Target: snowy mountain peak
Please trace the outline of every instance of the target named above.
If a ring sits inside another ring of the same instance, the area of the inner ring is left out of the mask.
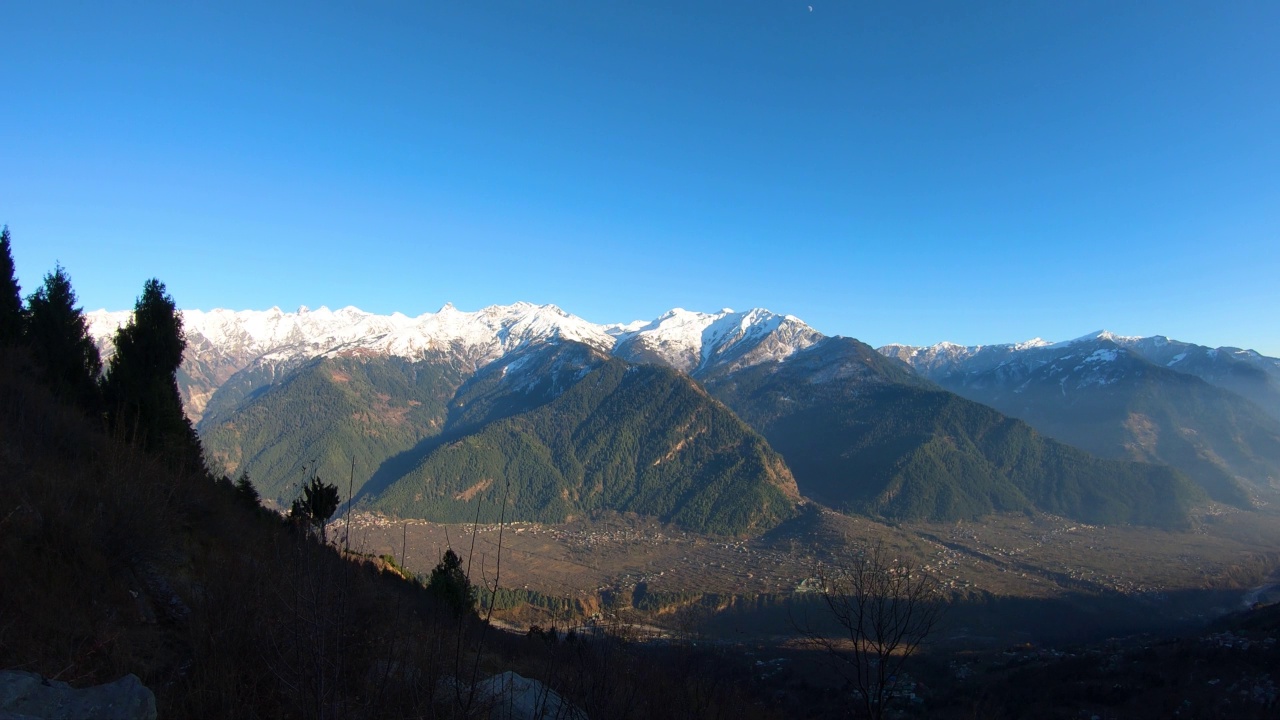
[[[1036,337],[1029,340],[1018,343],[1012,345],[1013,349],[1018,350],[1024,350],[1045,347],[1053,344],[1052,343],[1039,337]]]
[[[783,360],[791,354],[820,340],[823,336],[794,317],[781,315],[759,308],[739,313],[726,308],[717,313],[702,313],[675,308],[649,323],[625,332],[617,332],[618,343],[614,353],[625,359],[642,362],[658,361],[689,373],[728,364],[738,368],[772,360]]]
[[[604,330],[610,335],[614,337],[627,336],[635,333],[649,325],[651,321],[640,320],[636,320],[629,323],[620,323],[608,324],[603,326]]]
[[[927,374],[932,371],[951,366],[983,351],[987,346],[966,346],[951,342],[944,341],[933,345],[924,347],[898,344],[891,344],[876,349],[882,355],[900,360]]]
[[[890,344],[879,349],[881,354],[904,361],[922,375],[952,390],[965,389],[977,399],[983,393],[1008,392],[1015,396],[1025,392],[1024,384],[1035,378],[1053,382],[1060,391],[1108,385],[1156,371],[1152,366],[1196,377],[1241,395],[1280,420],[1280,359],[1266,357],[1253,351],[1233,348],[1214,348],[1174,340],[1162,335],[1133,337],[1102,330],[1067,341],[1052,344],[1039,338],[1021,343],[963,348],[947,342],[924,348]]]
[[[1137,336],[1123,336],[1104,329],[1061,343],[1057,343],[1060,345],[1068,345],[1086,342],[1103,341],[1107,341],[1122,345],[1131,344],[1142,340],[1144,338]]]
[[[537,306],[525,302],[506,306],[491,306],[475,312],[464,312],[447,303],[440,311],[412,318],[398,312],[389,316],[374,315],[349,306],[335,313],[324,306],[314,311],[304,306],[289,314],[276,307],[266,311],[190,310],[181,312],[189,343],[194,348],[212,348],[225,355],[250,358],[291,359],[364,351],[416,359],[433,350],[454,349],[480,364],[491,361],[513,347],[541,340],[575,340],[608,352],[615,341],[604,329],[567,313],[553,305]],[[90,334],[107,350],[116,329],[128,321],[131,313],[101,311],[86,313]]]
[[[438,311],[413,317],[399,313],[376,315],[349,305],[335,312],[324,305],[314,310],[304,305],[289,314],[277,306],[267,310],[183,310],[182,315],[188,350],[183,364],[183,401],[191,420],[200,421],[217,389],[237,374],[253,369],[253,377],[284,377],[282,370],[325,356],[400,357],[410,360],[442,360],[467,373],[531,348],[575,341],[605,355],[613,354],[638,363],[659,363],[691,372],[741,368],[771,360],[782,360],[824,337],[793,316],[756,308],[741,314],[726,308],[716,313],[699,313],[677,307],[656,319],[605,325],[591,323],[558,307],[520,302],[465,311],[447,301]],[[90,332],[105,359],[111,354],[116,329],[129,322],[132,312],[98,310],[84,314]]]
[[[443,355],[474,370],[500,359],[514,351],[541,344],[576,342],[635,362],[659,362],[691,373],[724,367],[739,368],[771,360],[782,360],[824,338],[797,318],[758,308],[739,313],[726,308],[715,314],[675,308],[653,320],[600,326],[571,314],[555,305],[518,302],[466,312],[447,302],[436,312],[410,317],[400,313],[379,316],[349,305],[337,311],[324,307],[286,312],[277,307],[265,311],[191,310],[181,312],[188,341],[188,360],[195,358],[222,377],[255,364],[292,364],[318,357],[339,355],[392,356],[416,360]],[[86,314],[89,330],[105,355],[110,353],[115,330],[129,320],[131,313],[100,310]],[[198,413],[203,406],[191,399],[189,410]]]

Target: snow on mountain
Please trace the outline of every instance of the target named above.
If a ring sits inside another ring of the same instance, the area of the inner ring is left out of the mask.
[[[519,302],[465,312],[448,303],[437,312],[411,317],[401,314],[379,315],[348,307],[335,311],[325,307],[286,312],[276,307],[266,311],[190,310],[181,312],[189,345],[179,382],[189,414],[198,421],[214,392],[234,374],[252,369],[259,380],[279,377],[311,358],[335,355],[393,356],[414,360],[445,356],[473,372],[518,350],[542,344],[572,341],[637,362],[659,362],[690,372],[715,366],[734,368],[771,360],[781,360],[823,337],[796,318],[759,309],[744,312],[696,313],[677,308],[654,320],[598,326],[554,306]],[[130,319],[130,312],[86,312],[89,331],[107,358],[115,330]]]
[[[603,325],[602,328],[610,335],[615,337],[631,335],[649,325],[651,321],[639,320],[635,320],[628,323],[616,323]]]
[[[1215,348],[1178,341],[1159,335],[1146,337],[1126,336],[1102,330],[1065,341],[1052,344],[1038,338],[1025,343],[965,347],[946,342],[927,347],[888,345],[878,349],[883,354],[903,360],[923,375],[952,389],[969,385],[977,387],[1015,386],[1043,369],[1042,375],[1055,377],[1066,388],[1109,384],[1118,380],[1127,372],[1140,372],[1144,362],[1196,377],[1245,397],[1280,420],[1280,361],[1252,351],[1233,348]]]
[[[903,360],[924,376],[954,391],[971,388],[973,392],[984,393],[1005,391],[1019,394],[1032,382],[1050,382],[1065,395],[1071,390],[1113,384],[1147,362],[1138,353],[1123,347],[1120,342],[1137,340],[1105,331],[1098,331],[1069,341],[1053,343],[1040,338],[1018,343],[971,346],[942,343],[929,347],[885,346],[878,352]]]
[[[1210,373],[1206,366],[1213,364],[1232,366],[1238,363],[1248,365],[1280,378],[1280,359],[1263,356],[1255,351],[1224,347],[1214,348],[1173,340],[1164,336],[1124,336],[1103,329],[1067,341],[1051,342],[1038,338],[1019,343],[967,346],[944,342],[929,346],[890,344],[877,349],[881,354],[903,360],[926,375],[952,372],[962,368],[967,372],[987,370],[1018,357],[1021,363],[1031,358],[1039,359],[1065,357],[1080,347],[1114,347],[1129,351],[1153,363],[1187,372],[1192,365],[1196,366],[1195,374]],[[1109,351],[1097,356],[1111,362],[1119,357],[1115,351]]]
[[[1055,343],[1045,343],[1045,347],[1066,347],[1083,343],[1088,343],[1100,341],[1110,341],[1125,348],[1145,339],[1138,336],[1122,336],[1104,329],[1072,339]]]
[[[371,314],[350,306],[334,312],[325,306],[313,311],[305,306],[291,313],[275,308],[266,311],[190,310],[181,312],[189,342],[194,348],[207,345],[224,354],[276,360],[318,357],[322,355],[367,352],[416,359],[433,350],[462,350],[483,365],[513,349],[534,342],[573,340],[607,351],[612,348],[615,339],[599,327],[553,306],[518,303],[507,306],[492,306],[473,312],[463,312],[448,303],[438,311],[413,318],[398,313],[388,316]],[[87,312],[90,332],[99,342],[108,341],[115,329],[128,320],[129,312]]]
[[[540,306],[522,302],[507,306],[492,306],[473,312],[463,312],[448,303],[437,312],[411,317],[401,314],[379,315],[348,307],[339,310],[299,308],[295,313],[275,308],[266,311],[192,310],[182,311],[188,346],[178,382],[188,414],[198,423],[215,391],[240,371],[256,371],[256,382],[281,377],[294,367],[315,357],[334,355],[390,356],[416,360],[442,355],[474,371],[519,348],[533,344],[574,340],[608,353],[616,339],[602,328],[551,305]],[[88,328],[104,357],[109,357],[115,330],[130,319],[131,312],[98,311],[86,313]]]
[[[572,315],[553,305],[537,305],[521,302],[506,306],[490,306],[474,312],[462,311],[448,303],[436,313],[429,313],[413,319],[385,335],[368,334],[357,338],[353,345],[332,348],[329,353],[338,353],[359,349],[417,360],[432,352],[457,352],[479,367],[487,364],[518,348],[541,342],[576,341],[607,352],[614,345],[614,338],[598,326]]]
[[[922,375],[936,381],[941,381],[952,376],[984,372],[1014,364],[1018,367],[1005,367],[1006,373],[1023,375],[1048,361],[1052,356],[1044,351],[1057,346],[1038,337],[1027,341],[1017,343],[967,346],[947,342],[925,347],[902,345],[887,345],[877,349],[881,354],[901,360],[911,366]]]
[[[717,313],[702,313],[677,308],[640,327],[619,332],[614,354],[624,359],[637,362],[661,362],[691,374],[717,367],[738,368],[773,360],[782,360],[822,339],[822,335],[793,316],[780,315],[761,308],[739,313],[727,308]]]
[[[923,374],[927,375],[935,371],[952,366],[980,352],[984,346],[964,346],[945,341],[934,345],[922,347],[898,344],[890,344],[877,349],[881,354],[905,362]]]
[[[977,369],[987,370],[1009,361],[1016,356],[1045,358],[1048,354],[1038,351],[1053,351],[1084,343],[1107,341],[1123,346],[1127,342],[1133,342],[1143,339],[1121,336],[1102,330],[1070,340],[1055,343],[1038,337],[1022,342],[998,344],[965,346],[945,341],[929,346],[914,346],[898,344],[889,344],[877,349],[881,354],[902,360],[926,375],[948,374],[963,365],[969,370]]]

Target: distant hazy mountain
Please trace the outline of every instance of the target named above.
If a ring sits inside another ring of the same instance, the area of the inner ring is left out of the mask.
[[[1163,336],[1142,337],[1126,337],[1100,332],[1095,337],[1108,339],[1154,363],[1185,374],[1191,374],[1219,387],[1229,390],[1256,404],[1274,418],[1280,420],[1280,359],[1263,356],[1255,351],[1226,347],[1213,348],[1169,339]]]
[[[1021,419],[1050,436],[1105,457],[1166,463],[1185,472],[1217,500],[1247,507],[1251,494],[1280,482],[1280,422],[1267,412],[1276,382],[1266,369],[1271,359],[1250,352],[1208,348],[1157,338],[1125,338],[1101,331],[1069,342],[1053,344],[1038,340],[1023,344],[968,347],[946,344],[929,347],[885,346],[879,352],[910,364],[918,373],[961,395]]]
[[[763,434],[786,459],[804,493],[834,507],[904,519],[967,519],[998,511],[1042,510],[1092,522],[1176,525],[1184,523],[1188,510],[1203,495],[1181,474],[1161,466],[1103,460],[1041,436],[1025,424],[939,388],[856,340],[832,337],[799,352],[787,360],[706,377],[707,387]]]

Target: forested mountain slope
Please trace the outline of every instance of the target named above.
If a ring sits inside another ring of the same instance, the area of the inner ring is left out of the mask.
[[[345,497],[355,460],[354,493],[359,493],[372,472],[388,458],[408,450],[424,439],[438,434],[445,425],[449,403],[465,378],[447,362],[412,362],[400,358],[323,357],[314,359],[212,422],[202,423],[202,441],[211,462],[240,474],[247,473],[264,497],[286,507],[297,495],[301,485],[312,472],[341,487]]]
[[[630,365],[614,358],[596,367],[546,405],[485,424],[473,432],[433,450],[412,471],[386,489],[373,503],[374,507],[405,516],[460,521],[475,517],[478,503],[481,519],[496,520],[505,502],[507,519],[559,522],[596,510],[635,512],[707,532],[738,535],[764,531],[793,514],[798,492],[787,466],[766,442],[689,378],[667,368]]]
[[[787,460],[803,493],[835,507],[905,519],[922,518],[941,520],[976,517],[992,512],[1037,509],[1093,522],[1178,526],[1186,523],[1188,510],[1203,495],[1178,472],[1154,465],[1102,460],[1039,435],[1025,424],[943,390],[911,374],[905,367],[855,340],[832,337],[794,355],[784,363],[767,363],[705,379],[710,390],[761,432]]]

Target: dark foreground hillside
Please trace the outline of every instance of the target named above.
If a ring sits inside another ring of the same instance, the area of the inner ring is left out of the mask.
[[[1280,604],[1255,608],[1230,615],[1197,632],[1176,636],[1137,635],[1098,643],[1057,647],[1025,645],[1011,647],[998,654],[951,658],[948,669],[960,679],[936,697],[937,710],[930,716],[940,718],[1039,718],[1069,720],[1075,718],[1123,718],[1135,720],[1159,720],[1169,718],[1206,718],[1265,720],[1280,716]]]
[[[752,696],[738,661],[724,653],[671,645],[659,657],[616,639],[560,644],[488,630],[475,615],[458,616],[384,561],[347,557],[289,528],[276,516],[242,501],[228,482],[211,480],[204,472],[174,473],[152,458],[99,431],[97,422],[53,401],[44,389],[31,383],[21,360],[6,353],[0,356],[0,569],[0,669],[29,671],[82,688],[133,673],[155,692],[160,717],[366,718],[475,716],[485,710],[472,688],[488,676],[507,671],[542,680],[591,717],[771,717]]]

